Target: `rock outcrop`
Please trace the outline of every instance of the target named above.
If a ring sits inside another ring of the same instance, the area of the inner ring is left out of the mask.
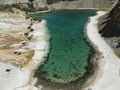
[[[118,0],[117,4],[116,5],[106,16],[103,20],[104,22],[100,25],[104,25],[104,27],[98,32],[100,32],[102,36],[107,37],[120,37],[120,0]]]
[[[41,11],[39,10],[44,10],[48,9],[46,3],[46,1],[44,0],[0,0],[0,5],[2,6],[9,5],[7,6],[12,5],[13,5],[18,8],[21,9],[23,9],[27,11],[39,11],[37,10]]]
[[[99,32],[101,35],[105,40],[114,50],[116,54],[120,57],[120,0],[118,0],[118,1],[114,8],[110,9],[112,10],[104,16],[100,17],[99,22],[100,20],[99,27]]]

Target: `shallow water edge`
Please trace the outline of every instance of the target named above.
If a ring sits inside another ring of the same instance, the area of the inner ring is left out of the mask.
[[[87,64],[88,62],[88,66],[86,68],[87,72],[85,73],[84,73],[83,77],[80,78],[75,81],[65,84],[55,83],[45,79],[46,78],[40,77],[38,77],[38,83],[37,81],[36,86],[43,85],[45,87],[49,87],[53,88],[53,86],[55,90],[57,89],[61,89],[62,88],[64,90],[77,90],[81,88],[79,87],[83,88],[82,87],[86,82],[84,81],[88,81],[86,80],[95,74],[95,68],[97,67],[96,62],[93,61],[93,60],[95,57],[96,51],[93,47],[89,42],[88,38],[86,37],[85,36],[86,42],[90,47],[90,52],[92,53],[89,53],[89,57],[87,61],[88,61]],[[52,47],[50,47],[50,51],[48,55],[47,54],[47,58],[49,58],[49,55],[51,51]],[[49,42],[53,39],[51,37]],[[86,23],[89,23],[89,19],[88,22]],[[44,64],[46,61],[45,59],[45,61]]]

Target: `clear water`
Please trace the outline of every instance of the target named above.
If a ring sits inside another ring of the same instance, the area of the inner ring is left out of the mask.
[[[95,15],[96,10],[57,10],[59,11],[55,11],[39,14],[33,15],[37,17],[37,18],[41,18],[46,20],[47,21],[47,25],[46,27],[48,28],[51,38],[50,47],[51,45],[51,50],[49,54],[49,56],[45,62],[36,72],[37,76],[42,76],[45,78],[54,82],[63,83],[68,83],[74,81],[79,78],[83,76],[83,75],[86,71],[85,67],[87,67],[89,55],[91,53],[90,50],[91,48],[86,41],[84,37],[84,26],[88,19],[88,17]]]

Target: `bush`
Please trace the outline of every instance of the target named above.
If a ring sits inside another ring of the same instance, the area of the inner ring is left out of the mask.
[[[33,32],[34,30],[35,29],[30,29],[30,32]]]
[[[25,37],[26,36],[30,35],[28,33],[24,33]]]

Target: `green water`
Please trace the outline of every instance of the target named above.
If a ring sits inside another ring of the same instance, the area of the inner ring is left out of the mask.
[[[84,26],[88,19],[88,17],[95,15],[96,10],[57,10],[59,11],[55,11],[39,14],[33,15],[36,16],[39,18],[45,19],[47,22],[47,26],[46,26],[48,29],[51,37],[51,41],[50,43],[51,49],[49,55],[49,56],[45,62],[36,72],[36,76],[42,76],[45,78],[54,82],[63,83],[68,83],[74,81],[79,78],[83,76],[83,75],[86,71],[85,67],[87,67],[89,55],[90,53],[90,47],[86,41],[84,37]]]

